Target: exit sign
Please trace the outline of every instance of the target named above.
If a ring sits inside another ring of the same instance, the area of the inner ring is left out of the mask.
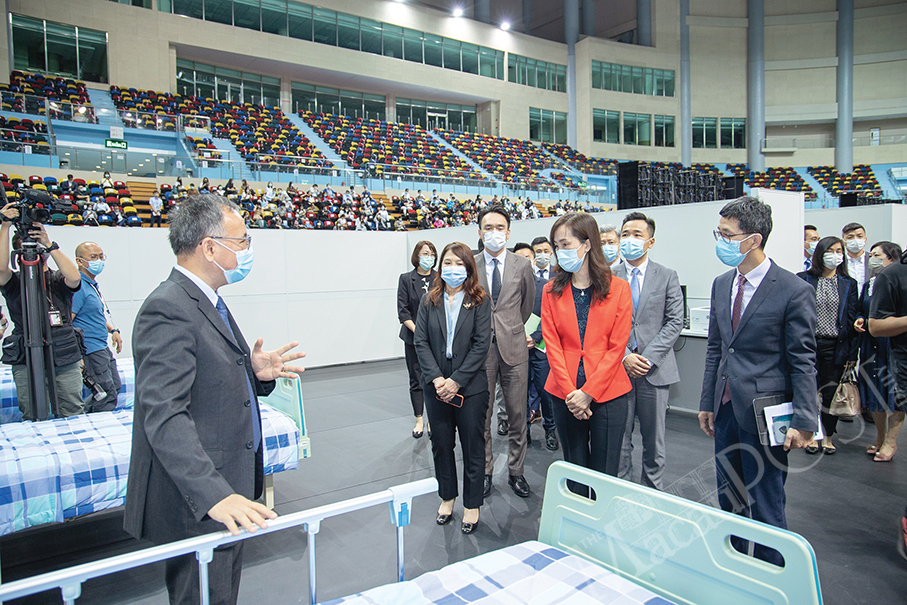
[[[127,141],[123,140],[105,139],[105,148],[112,148],[116,149],[127,150]]]

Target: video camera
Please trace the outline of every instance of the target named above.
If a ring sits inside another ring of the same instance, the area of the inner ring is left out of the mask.
[[[50,193],[30,188],[19,189],[19,200],[12,206],[19,211],[19,217],[11,219],[3,216],[2,220],[9,221],[13,223],[18,233],[23,234],[23,240],[27,239],[25,235],[32,229],[35,224],[52,224],[52,213],[66,213],[67,206]]]

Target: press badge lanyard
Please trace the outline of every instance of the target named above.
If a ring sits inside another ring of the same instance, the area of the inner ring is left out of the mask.
[[[89,282],[89,284],[97,294],[104,308],[105,313],[111,324],[115,326],[110,310],[98,288],[95,284]],[[116,326],[113,331],[119,331]]]

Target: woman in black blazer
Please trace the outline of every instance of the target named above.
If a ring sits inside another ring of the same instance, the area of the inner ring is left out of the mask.
[[[829,236],[820,240],[813,255],[810,269],[797,274],[816,289],[817,321],[816,333],[817,355],[817,383],[822,401],[821,419],[825,435],[821,445],[823,453],[830,455],[836,452],[832,439],[836,429],[838,418],[829,413],[830,405],[846,365],[855,365],[858,351],[858,340],[854,324],[858,312],[859,294],[857,282],[848,275],[847,265],[844,261],[844,243],[840,238]],[[818,453],[819,445],[814,441],[805,448],[808,454]]]
[[[397,290],[397,301],[398,317],[401,327],[399,336],[404,342],[405,359],[409,376],[410,394],[413,411],[416,421],[412,434],[414,438],[421,438],[424,430],[431,431],[423,420],[424,397],[421,382],[421,371],[413,342],[413,335],[418,308],[422,296],[428,292],[436,277],[434,268],[437,264],[437,250],[431,241],[420,241],[415,246],[411,256],[412,271],[400,275]]]
[[[491,343],[491,305],[479,283],[475,262],[470,247],[454,241],[446,246],[441,255],[441,272],[419,307],[414,334],[414,342],[422,372],[425,402],[433,424],[431,439],[435,470],[442,500],[436,521],[440,526],[449,522],[458,492],[454,449],[455,432],[459,432],[464,468],[463,490],[464,510],[461,531],[466,534],[472,533],[478,525],[478,510],[483,502],[485,451],[485,417],[489,398],[485,362]]]

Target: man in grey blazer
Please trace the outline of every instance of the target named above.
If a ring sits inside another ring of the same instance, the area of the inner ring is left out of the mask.
[[[526,407],[528,384],[528,353],[525,324],[532,312],[535,296],[535,281],[530,261],[505,249],[510,235],[510,216],[502,206],[492,205],[479,214],[479,231],[484,243],[484,250],[475,256],[480,283],[489,295],[492,305],[492,340],[486,364],[490,398],[485,427],[485,461],[484,498],[490,494],[494,467],[492,449],[491,420],[494,413],[494,396],[496,381],[500,378],[508,419],[508,451],[509,485],[519,497],[529,497],[530,487],[523,476],[524,462],[527,444]]]
[[[673,347],[683,327],[684,308],[682,291],[675,271],[649,260],[648,252],[655,244],[655,221],[640,212],[632,212],[625,217],[621,230],[621,248],[626,264],[617,265],[614,274],[630,282],[633,301],[633,322],[623,362],[633,387],[628,396],[628,416],[618,476],[632,481],[632,440],[635,423],[638,418],[643,449],[641,477],[641,484],[662,490],[665,461],[665,422],[670,386],[680,380]]]
[[[816,375],[816,316],[815,291],[804,281],[773,263],[763,250],[772,228],[771,207],[746,195],[723,206],[716,236],[716,255],[733,269],[717,277],[712,284],[708,341],[699,416],[700,428],[715,441],[718,498],[721,508],[786,530],[784,485],[787,475],[788,450],[808,446],[819,422]],[[783,446],[761,445],[756,424],[754,399],[776,395],[793,404],[793,415]],[[781,559],[777,551],[754,544],[755,557],[781,565]],[[747,552],[749,546],[740,538],[732,538],[732,545],[741,552]]]
[[[169,239],[178,263],[171,273],[145,300],[135,321],[133,341],[136,379],[132,449],[126,499],[124,527],[133,536],[160,544],[227,528],[238,536],[238,524],[252,533],[277,515],[256,501],[262,490],[262,438],[257,396],[269,394],[277,377],[294,378],[303,369],[285,364],[305,354],[288,352],[295,342],[270,352],[262,350],[262,338],[250,349],[217,291],[221,286],[241,280],[252,268],[251,241],[236,205],[221,196],[201,195],[190,198],[171,217]],[[208,567],[211,603],[236,603],[242,564],[242,541],[216,550]],[[167,560],[166,581],[171,603],[190,604],[199,603],[198,564],[193,554]]]

